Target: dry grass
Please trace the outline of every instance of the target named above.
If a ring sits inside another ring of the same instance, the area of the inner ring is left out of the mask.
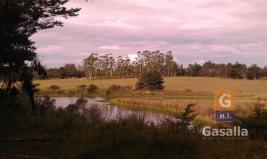
[[[267,104],[267,80],[239,80],[219,78],[191,77],[172,77],[170,78],[165,78],[165,90],[156,92],[142,91],[133,91],[129,93],[122,93],[117,96],[117,103],[125,106],[131,108],[135,107],[150,110],[174,113],[183,109],[188,103],[197,103],[196,110],[198,112],[202,115],[211,118],[214,105],[213,92],[218,89],[223,89],[227,88],[236,90],[238,93],[238,97],[237,102],[239,110],[244,114],[248,112],[251,108],[249,107],[260,98],[262,103]],[[88,80],[83,78],[81,79],[67,79],[45,80],[39,80],[34,82],[40,84],[39,89],[44,92],[48,92],[50,85],[56,85],[60,86],[61,90],[66,91],[77,89],[77,86],[94,84],[103,90],[114,84],[124,86],[128,85],[133,87],[138,79],[112,79]]]
[[[197,91],[212,92],[217,89],[225,88],[229,88],[234,89],[241,94],[254,95],[260,95],[267,96],[267,80],[239,80],[219,78],[192,77],[172,77],[170,78],[165,78],[165,86],[166,90],[189,90]],[[34,82],[40,84],[39,88],[42,90],[48,88],[52,85],[56,85],[60,86],[64,90],[74,89],[81,85],[85,85],[94,84],[101,88],[107,88],[114,84],[126,86],[127,85],[134,86],[137,80],[132,78],[124,79],[108,79],[92,80],[88,80],[84,78],[79,79],[65,79],[43,80],[38,80]]]
[[[119,98],[117,99],[117,103],[121,104],[121,106],[134,108],[145,108],[148,110],[157,110],[162,112],[173,113],[181,112],[188,104],[193,103],[197,105],[194,108],[195,111],[200,114],[200,116],[204,117],[213,118],[214,104],[214,100],[212,99],[182,99],[178,99],[150,98],[140,98],[134,97],[132,98]],[[253,106],[256,101],[239,99],[237,103],[238,107],[238,112],[241,112],[242,115],[247,115],[253,108]],[[267,104],[267,101],[261,101],[262,103]]]

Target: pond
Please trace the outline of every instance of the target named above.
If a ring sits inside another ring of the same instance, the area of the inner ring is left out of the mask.
[[[95,97],[93,98],[86,98],[87,100],[87,105],[86,103],[87,108],[88,108],[92,106],[96,106],[101,110],[102,114],[101,114],[104,119],[109,120],[115,120],[119,118],[123,118],[127,117],[131,115],[134,115],[143,117],[146,123],[154,122],[152,123],[157,124],[158,124],[165,120],[166,118],[171,120],[175,119],[171,116],[160,113],[149,112],[132,110],[127,109],[123,109],[117,106],[112,105],[105,100],[104,98],[99,97]],[[79,98],[77,97],[53,97],[54,100],[55,98],[55,104],[57,107],[61,107],[65,108],[66,107],[70,104],[75,103],[75,101]]]

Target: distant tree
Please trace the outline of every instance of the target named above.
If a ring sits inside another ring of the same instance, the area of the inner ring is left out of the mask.
[[[48,78],[60,78],[62,79],[72,77],[76,77],[80,78],[83,74],[83,70],[80,69],[80,67],[78,71],[77,66],[76,68],[75,64],[66,64],[62,67],[57,68],[53,68],[47,69],[47,74]]]
[[[140,74],[136,75],[140,77],[142,74],[144,70],[144,62],[145,64],[144,59],[143,53],[139,51],[137,54],[138,55],[135,59],[134,64],[135,62],[138,71],[136,71]]]
[[[66,65],[62,68],[64,69],[65,77],[76,77],[78,73],[76,66],[73,64],[64,64]]]
[[[88,78],[86,79],[92,79],[96,76],[97,72],[96,73],[97,69],[98,58],[99,60],[98,55],[97,53],[91,53],[90,56],[83,60],[83,65],[86,77]]]
[[[262,69],[262,73],[263,77],[267,77],[267,66],[266,66]]]
[[[195,63],[193,64],[189,64],[189,65],[187,69],[187,75],[190,76],[199,76],[202,68],[200,64]]]
[[[254,64],[249,67],[248,68],[248,79],[254,79],[255,80],[260,78],[261,76],[261,68],[259,67],[255,64]]]
[[[185,76],[186,74],[186,67],[185,69],[183,65],[177,65],[176,77],[177,76]]]
[[[223,64],[216,64],[215,69],[215,76],[218,77],[225,77],[226,78],[228,74],[227,70],[227,68],[228,70],[227,65]]]
[[[243,64],[237,62],[233,64],[232,63],[224,64],[217,64],[210,61],[207,62],[202,65],[196,63],[187,65],[189,67],[183,67],[183,65],[178,65],[174,60],[173,55],[171,51],[166,52],[165,54],[159,51],[144,51],[142,52],[138,51],[137,56],[133,61],[127,57],[118,56],[116,61],[112,55],[108,54],[102,56],[98,56],[98,54],[94,53],[84,60],[84,69],[86,76],[91,78],[96,77],[103,77],[108,78],[117,77],[121,78],[130,77],[139,77],[143,74],[147,72],[154,72],[152,71],[160,72],[164,76],[192,76],[219,77],[239,79],[253,78],[255,77],[257,79],[263,77],[267,77],[267,68],[262,68],[255,66],[247,68],[247,65]]]
[[[237,62],[234,64],[230,64],[230,62],[227,66],[228,70],[228,75],[230,78],[239,79],[245,79],[247,76],[247,66],[245,64],[241,64]]]
[[[114,57],[113,57],[110,55],[109,55],[107,60],[108,64],[108,69],[109,75],[108,76],[112,78],[113,76],[115,64],[115,60]]]
[[[215,76],[216,68],[216,64],[210,61],[209,61],[205,63],[204,64],[202,67],[201,71],[201,75],[208,76],[206,77],[211,77]]]
[[[163,82],[164,84],[164,81],[161,73],[157,71],[151,71],[143,73],[136,84],[136,89],[140,89],[155,90],[160,90],[164,89]]]
[[[165,58],[164,61],[165,59],[164,74],[166,76],[174,76],[176,74],[178,67],[175,61],[174,60],[173,55],[171,51],[169,51],[165,54]]]

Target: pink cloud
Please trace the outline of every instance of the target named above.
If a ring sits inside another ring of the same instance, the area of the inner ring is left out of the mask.
[[[172,50],[178,60],[182,63],[186,63],[200,59],[207,60],[214,60],[220,62],[227,60],[238,60],[250,63],[258,63],[265,66],[265,62],[261,59],[267,58],[267,47],[266,43],[267,39],[267,20],[265,16],[267,12],[266,8],[267,4],[267,0],[159,0],[89,0],[87,3],[83,0],[71,0],[67,6],[76,7],[81,7],[82,9],[78,17],[67,19],[64,27],[49,30],[36,34],[33,38],[36,42],[40,56],[46,61],[53,65],[60,65],[66,62],[72,62],[66,57],[71,56],[78,60],[84,58],[91,52],[98,52],[102,54],[108,53],[112,53],[117,56],[120,55],[126,56],[144,50],[160,50],[165,51]],[[62,61],[52,61],[60,56]],[[59,48],[50,48],[54,46]],[[55,58],[51,57],[53,53]]]
[[[115,45],[110,45],[106,46],[102,46],[98,47],[98,49],[103,50],[124,50],[128,48],[124,47],[123,47]]]

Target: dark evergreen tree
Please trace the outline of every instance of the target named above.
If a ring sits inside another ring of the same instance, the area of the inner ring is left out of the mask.
[[[0,68],[0,76],[3,77],[3,83],[2,88],[5,88],[8,92],[21,77],[26,66],[26,61],[33,61],[37,59],[37,56],[35,51],[34,42],[29,38],[39,30],[51,28],[55,26],[62,26],[63,23],[54,18],[60,16],[66,18],[72,16],[76,16],[79,9],[68,9],[64,6],[69,0],[6,0],[4,1],[0,1]]]
[[[164,84],[164,81],[161,73],[157,71],[151,71],[143,73],[136,84],[136,89],[140,89],[155,90],[160,90],[164,89],[163,82]]]
[[[39,85],[35,84],[32,82],[33,78],[33,69],[31,68],[25,68],[25,70],[23,72],[21,82],[23,91],[27,94],[31,103],[32,107],[32,112],[36,113],[36,107],[34,98],[35,94],[35,93],[39,90],[35,87]]]

